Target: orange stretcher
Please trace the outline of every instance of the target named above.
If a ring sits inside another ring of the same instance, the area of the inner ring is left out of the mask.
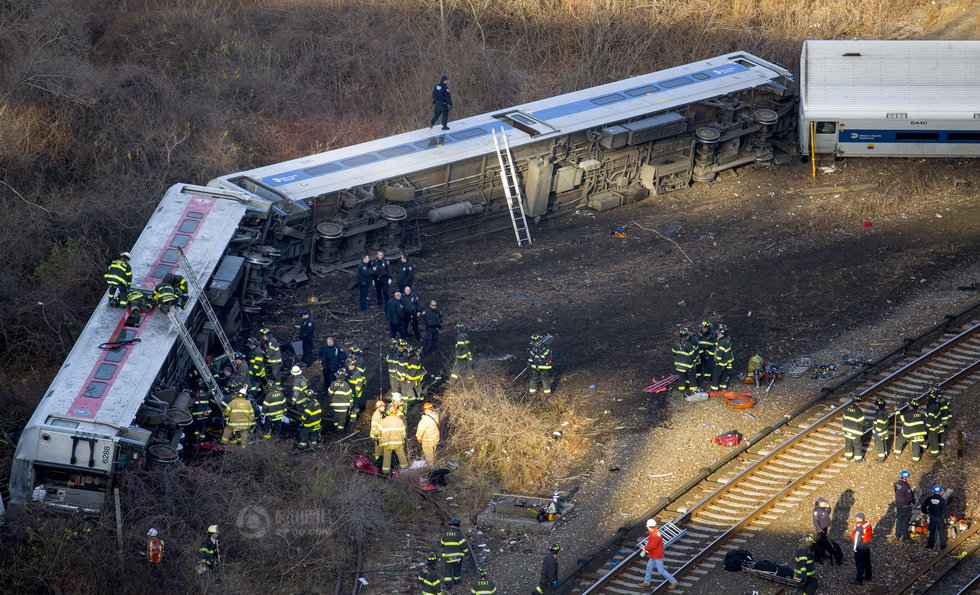
[[[749,391],[738,392],[728,391],[707,391],[710,397],[721,397],[724,401],[725,405],[729,406],[735,409],[747,409],[753,407],[757,402]]]

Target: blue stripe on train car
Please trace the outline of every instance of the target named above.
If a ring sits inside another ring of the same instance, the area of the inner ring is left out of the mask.
[[[838,137],[839,143],[972,143],[980,143],[980,131],[961,130],[949,131],[911,130],[882,130],[846,129],[839,132]]]

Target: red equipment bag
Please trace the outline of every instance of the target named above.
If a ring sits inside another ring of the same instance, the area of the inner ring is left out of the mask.
[[[380,469],[372,464],[371,459],[365,455],[356,455],[353,465],[356,469],[368,472],[375,473],[380,473]]]
[[[714,443],[724,446],[730,446],[728,447],[736,446],[741,442],[742,438],[741,434],[737,430],[733,430],[715,437],[713,440]]]

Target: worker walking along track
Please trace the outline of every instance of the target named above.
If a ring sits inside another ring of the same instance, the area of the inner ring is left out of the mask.
[[[896,428],[896,419],[929,394],[938,390],[952,399],[968,397],[970,385],[980,379],[980,303],[945,320],[852,375],[746,441],[726,458],[710,467],[643,516],[665,519],[678,535],[665,547],[665,567],[680,582],[674,592],[701,593],[707,587],[698,581],[720,567],[728,551],[745,548],[750,540],[766,533],[769,525],[802,502],[810,502],[817,489],[826,490],[839,472],[853,464],[845,461],[841,432],[844,413],[854,400],[872,402],[881,399],[892,413],[888,423]],[[666,581],[643,588],[644,561],[639,555],[638,538],[643,531],[640,525],[623,529],[597,553],[582,560],[577,568],[563,580],[562,593],[613,594],[667,592]],[[952,547],[930,556],[946,557]],[[873,428],[864,431],[864,438],[869,438]],[[842,394],[854,397],[841,399]]]

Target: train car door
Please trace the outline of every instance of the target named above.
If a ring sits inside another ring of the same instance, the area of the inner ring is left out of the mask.
[[[819,154],[829,153],[832,154],[837,152],[838,144],[838,123],[831,121],[816,121],[814,127],[814,151]]]

